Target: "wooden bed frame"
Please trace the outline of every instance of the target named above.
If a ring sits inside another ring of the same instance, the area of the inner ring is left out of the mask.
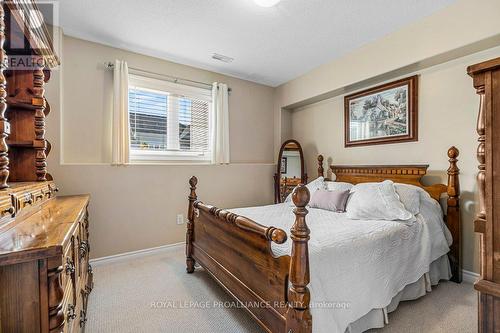
[[[310,296],[307,286],[310,281],[308,243],[310,233],[305,218],[308,212],[306,208],[310,198],[309,190],[303,185],[299,185],[292,194],[292,199],[295,206],[295,222],[290,231],[292,243],[291,255],[276,257],[271,250],[271,243],[283,244],[288,236],[284,230],[273,227],[266,227],[250,219],[198,201],[196,193],[197,178],[193,176],[189,181],[190,188],[186,242],[186,261],[188,273],[194,273],[195,262],[202,266],[211,276],[245,308],[262,327],[269,332],[308,333],[312,332],[312,319],[309,308]],[[423,185],[420,180],[426,173],[428,165],[330,166],[331,171],[336,175],[336,180],[354,183],[375,182],[389,179],[395,182],[410,184],[423,188],[434,198],[438,200],[443,193],[447,193],[447,206],[446,223],[453,236],[453,242],[449,255],[453,276],[451,280],[460,283],[462,278],[461,267],[459,185],[459,170],[457,166],[458,149],[451,147],[448,151],[449,162],[448,175],[448,184]],[[324,176],[323,155],[318,155],[318,176]]]

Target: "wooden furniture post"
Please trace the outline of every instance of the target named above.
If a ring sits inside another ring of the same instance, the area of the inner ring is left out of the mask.
[[[448,227],[452,235],[453,239],[449,255],[452,273],[452,281],[459,283],[462,281],[461,248],[461,225],[459,199],[460,201],[459,169],[457,166],[457,158],[459,155],[459,150],[453,146],[448,151],[449,163],[450,165],[447,171],[448,175],[448,179],[447,192],[448,196],[447,205],[447,213],[446,218]]]
[[[7,153],[8,151],[8,147],[6,141],[7,136],[10,134],[10,125],[5,116],[7,105],[6,99],[7,95],[6,86],[6,79],[4,75],[4,71],[7,63],[7,56],[4,49],[5,35],[5,26],[3,5],[0,5],[0,189],[8,188],[7,181],[9,174],[9,161]]]
[[[477,150],[478,167],[479,171],[477,177],[479,196],[479,200],[476,218],[474,222],[474,230],[480,234],[480,277],[474,286],[479,292],[478,332],[483,333],[500,332],[500,199],[499,193],[500,189],[500,133],[498,129],[500,125],[500,57],[467,67],[468,74],[473,78],[473,85],[479,97],[479,109],[477,121],[477,129],[479,144]]]
[[[312,332],[312,317],[309,310],[310,298],[310,293],[307,286],[310,280],[309,271],[309,260],[308,245],[310,231],[306,223],[305,217],[308,213],[306,206],[310,199],[310,195],[309,191],[305,185],[300,185],[293,190],[292,199],[295,205],[294,212],[296,216],[295,222],[291,230],[292,247],[289,273],[288,306],[286,314],[286,333],[308,333]]]
[[[195,212],[194,203],[197,199],[196,190],[196,186],[198,181],[196,177],[194,176],[189,179],[190,189],[190,193],[188,197],[189,202],[188,211],[188,217],[186,237],[186,257],[187,273],[193,273],[194,269],[195,261],[192,256],[192,248],[194,225],[194,216]]]
[[[324,177],[324,173],[323,162],[324,158],[323,155],[318,155],[317,159],[318,161],[318,177]]]

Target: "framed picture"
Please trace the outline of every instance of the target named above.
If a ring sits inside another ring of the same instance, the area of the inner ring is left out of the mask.
[[[345,147],[406,142],[418,140],[418,76],[415,75],[349,95],[344,97],[345,119]]]
[[[286,174],[287,172],[287,157],[281,157],[281,174]]]

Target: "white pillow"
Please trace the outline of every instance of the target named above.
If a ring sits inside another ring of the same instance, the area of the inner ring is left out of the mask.
[[[396,192],[399,196],[399,200],[404,204],[405,209],[412,213],[414,216],[420,212],[420,193],[422,189],[418,187],[413,185],[396,183],[394,185]]]
[[[307,184],[306,185],[306,186],[309,190],[311,198],[314,193],[315,192],[320,189],[325,189],[325,184],[324,179],[323,177],[319,177]],[[290,193],[285,200],[285,202],[291,202],[293,206],[292,197],[292,193]]]
[[[354,185],[350,183],[344,182],[328,181],[326,181],[324,182],[327,190],[330,191],[340,191],[351,190]]]
[[[351,219],[378,220],[398,220],[406,222],[413,222],[416,220],[414,215],[406,209],[399,199],[394,187],[394,182],[387,180],[380,183],[363,183],[355,185],[351,191],[351,197],[346,207],[347,217]]]

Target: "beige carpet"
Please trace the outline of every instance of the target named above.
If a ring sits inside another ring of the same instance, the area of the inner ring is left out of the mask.
[[[185,274],[184,249],[177,248],[158,254],[126,259],[110,263],[94,265],[95,279],[95,286],[89,300],[88,313],[87,332],[176,332],[180,333],[197,332],[263,332],[243,309],[224,307],[223,302],[233,302],[231,298],[200,268],[192,275]],[[471,284],[458,284],[445,282],[436,287],[433,292],[418,300],[401,303],[397,311],[389,315],[390,324],[381,330],[373,330],[369,332],[440,332],[476,332],[477,311],[476,307],[477,299]]]

